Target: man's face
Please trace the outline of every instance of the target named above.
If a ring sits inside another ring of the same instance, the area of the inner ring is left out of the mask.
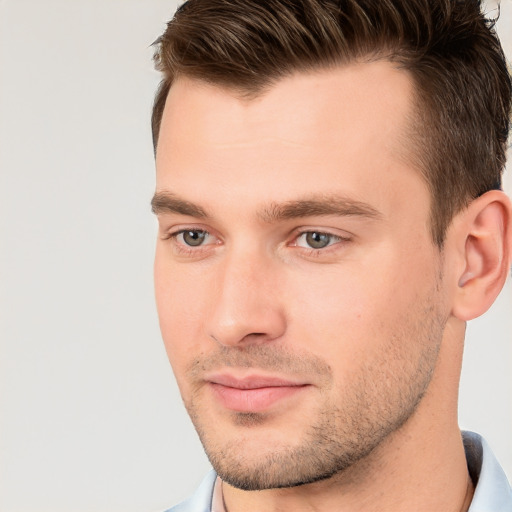
[[[155,265],[156,296],[163,338],[184,402],[214,467],[225,481],[241,488],[258,489],[297,485],[329,477],[362,459],[405,423],[419,405],[434,371],[446,317],[443,307],[441,257],[429,238],[429,192],[418,171],[407,164],[407,121],[412,111],[412,85],[408,75],[383,61],[285,78],[256,99],[244,100],[227,90],[182,78],[172,86],[164,113],[157,156],[157,182],[154,206],[160,220]]]

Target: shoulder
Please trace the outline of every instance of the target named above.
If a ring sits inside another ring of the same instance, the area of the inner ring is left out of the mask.
[[[205,477],[192,496],[179,504],[164,512],[210,512],[214,486],[217,476],[216,474],[212,469]]]

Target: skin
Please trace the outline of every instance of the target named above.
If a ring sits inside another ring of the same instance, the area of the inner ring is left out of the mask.
[[[443,251],[432,243],[429,227],[430,195],[414,162],[414,150],[403,146],[413,105],[413,85],[408,75],[382,60],[285,78],[255,99],[245,100],[231,91],[182,77],[171,88],[164,111],[157,154],[157,181],[154,208],[160,222],[155,261],[156,297],[163,339],[186,406],[215,469],[223,479],[223,494],[229,512],[261,510],[392,511],[467,511],[472,495],[457,419],[457,392],[466,320],[486,310],[503,284],[509,259],[509,201],[497,191],[485,194],[452,221]],[[240,411],[224,403],[211,379],[220,374],[235,379],[278,377],[301,387],[261,407],[250,397]],[[313,232],[319,233],[325,247],[311,248]]]

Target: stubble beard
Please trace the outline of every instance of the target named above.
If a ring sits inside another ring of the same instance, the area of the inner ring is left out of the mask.
[[[211,464],[223,481],[237,488],[245,490],[258,490],[293,487],[312,483],[331,478],[362,462],[393,433],[399,430],[415,412],[429,386],[436,364],[446,320],[441,318],[433,298],[425,304],[421,315],[416,311],[416,322],[412,324],[405,314],[402,332],[397,332],[381,346],[380,352],[361,368],[357,376],[343,389],[342,400],[333,400],[333,394],[325,393],[316,410],[310,414],[311,423],[303,429],[300,439],[293,440],[287,445],[270,449],[265,445],[259,450],[246,450],[242,439],[223,439],[222,432],[217,432],[215,424],[206,424],[199,400],[189,399],[185,404]],[[214,359],[228,361],[227,366],[250,366],[269,369],[309,368],[323,373],[329,378],[330,366],[315,357],[301,358],[278,355],[275,348],[263,346],[247,347],[242,351],[226,349]],[[245,430],[245,438],[250,438],[252,429],[256,429],[267,421],[266,413],[233,413],[232,422]],[[418,351],[411,353],[406,347],[412,342]],[[204,362],[196,361],[195,365],[204,367]],[[257,457],[244,455],[257,452]],[[292,357],[293,361],[283,362]]]

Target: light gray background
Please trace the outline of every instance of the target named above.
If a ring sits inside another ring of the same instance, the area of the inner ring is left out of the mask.
[[[0,508],[0,512],[111,512],[160,511],[188,495],[209,467],[180,401],[159,335],[152,290],[152,257],[156,227],[149,210],[154,178],[149,122],[153,93],[160,77],[152,69],[150,43],[162,32],[176,5],[173,0],[0,0]],[[500,299],[486,316],[470,324],[461,394],[461,426],[484,433],[511,477],[512,473],[512,287],[510,280]],[[503,0],[501,27],[512,27],[512,0]],[[506,45],[512,49],[510,33],[502,33]]]

